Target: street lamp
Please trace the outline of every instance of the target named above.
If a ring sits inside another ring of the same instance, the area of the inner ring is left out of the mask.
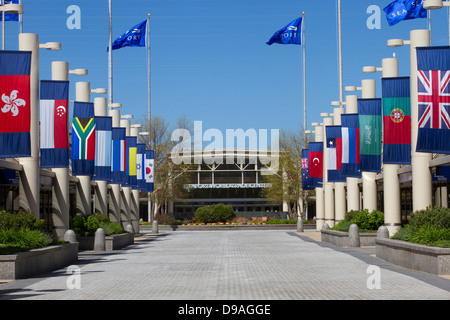
[[[449,37],[449,44],[450,42],[450,2],[439,0],[427,0],[423,2],[423,8],[427,10],[441,9],[442,8],[445,6],[449,8],[448,13],[448,17]]]

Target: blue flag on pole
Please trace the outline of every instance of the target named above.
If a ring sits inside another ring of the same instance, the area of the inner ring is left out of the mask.
[[[341,117],[342,148],[342,175],[346,177],[353,177],[357,178],[361,177],[360,164],[360,142],[359,123],[359,119],[358,114],[342,114]]]
[[[113,50],[122,48],[127,46],[136,47],[146,47],[146,33],[147,19],[132,28],[115,40],[112,44],[112,48]]]
[[[110,184],[123,184],[127,182],[126,172],[127,162],[126,134],[126,128],[117,128],[113,127],[112,130],[112,152],[111,175],[111,179]]]
[[[109,181],[111,178],[111,160],[112,138],[112,117],[102,116],[95,116],[96,130],[96,148],[95,163],[93,180],[98,180]]]
[[[439,153],[450,154],[450,51],[450,47],[422,47],[417,49],[418,77],[418,134],[416,150],[418,152]]]
[[[13,14],[5,13],[5,21],[18,21],[19,19],[19,15],[17,14]],[[19,4],[19,0],[4,0],[4,4]],[[2,21],[3,17],[3,15],[0,11],[0,21]]]
[[[390,26],[392,26],[402,21],[407,20],[419,18],[427,18],[427,10],[423,9],[423,0],[398,0],[394,1],[384,8],[386,15],[387,20]]]
[[[284,27],[276,32],[270,39],[266,44],[271,45],[274,43],[283,44],[293,44],[302,45],[302,34],[301,29],[302,21],[302,17],[294,20]]]

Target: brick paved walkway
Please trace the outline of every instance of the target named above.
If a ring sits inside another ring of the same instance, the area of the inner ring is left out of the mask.
[[[146,237],[125,249],[109,253],[82,252],[77,265],[81,268],[81,289],[67,289],[67,280],[70,276],[65,269],[30,279],[18,280],[0,285],[0,300],[17,299],[40,299],[44,300],[73,299],[108,300],[112,299],[223,300],[248,300],[367,299],[386,300],[421,299],[450,299],[450,280],[440,277],[397,267],[370,255],[362,249],[358,250],[343,249],[315,241],[303,235],[314,235],[306,232],[301,235],[289,230],[259,231],[179,231],[162,233],[156,237]],[[367,280],[372,275],[366,272],[370,265],[380,266],[380,289],[367,289]]]

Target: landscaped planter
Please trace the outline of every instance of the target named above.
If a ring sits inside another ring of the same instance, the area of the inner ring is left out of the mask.
[[[376,256],[381,259],[404,267],[438,275],[450,275],[450,248],[446,248],[432,247],[410,243],[405,241],[389,239],[378,239],[376,241]]]
[[[321,230],[321,241],[332,244],[339,247],[349,247],[349,232],[340,231],[324,229],[325,230]],[[375,246],[375,240],[377,236],[377,232],[369,233],[363,232],[365,233],[359,232],[360,244],[362,246]]]
[[[58,245],[41,248],[9,255],[0,255],[0,279],[9,280],[29,278],[30,277],[62,268],[72,264],[78,260],[78,243],[68,243],[66,244]]]
[[[134,243],[134,233],[124,233],[110,236],[105,236],[105,251],[110,251],[117,250]],[[94,250],[94,243],[95,237],[91,236],[92,237],[77,237],[77,241],[79,242],[79,250],[81,251],[90,250]]]

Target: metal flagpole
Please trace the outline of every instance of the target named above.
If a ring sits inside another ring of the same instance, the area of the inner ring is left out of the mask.
[[[109,0],[109,40],[108,61],[108,104],[112,105],[113,101],[113,79],[112,52],[112,0]]]
[[[20,33],[23,33],[23,14],[19,14],[19,19],[20,29]],[[22,5],[22,0],[19,0],[19,4]]]
[[[305,37],[305,12],[303,12],[302,40],[303,52],[303,94],[304,114],[304,122],[305,142],[306,140],[307,121],[306,100],[306,58]]]
[[[342,52],[342,36],[341,31],[342,33],[341,22],[341,0],[338,0],[338,55],[339,63],[338,61],[339,75],[339,95],[340,99],[339,100],[342,107],[343,99],[343,73]]]
[[[146,35],[147,57],[147,68],[148,76],[147,74],[148,84],[148,125],[149,139],[151,139],[151,69],[150,46],[150,14],[148,14],[147,18]],[[157,223],[156,221],[152,221],[152,213],[151,196],[151,192],[148,192],[148,222]],[[152,226],[152,230],[154,229],[154,232],[157,232],[157,225],[153,229],[153,224]]]
[[[5,21],[5,13],[6,12],[2,11],[2,50],[5,50],[5,24],[6,26]],[[1,2],[2,6],[5,5],[5,0],[2,0]]]

